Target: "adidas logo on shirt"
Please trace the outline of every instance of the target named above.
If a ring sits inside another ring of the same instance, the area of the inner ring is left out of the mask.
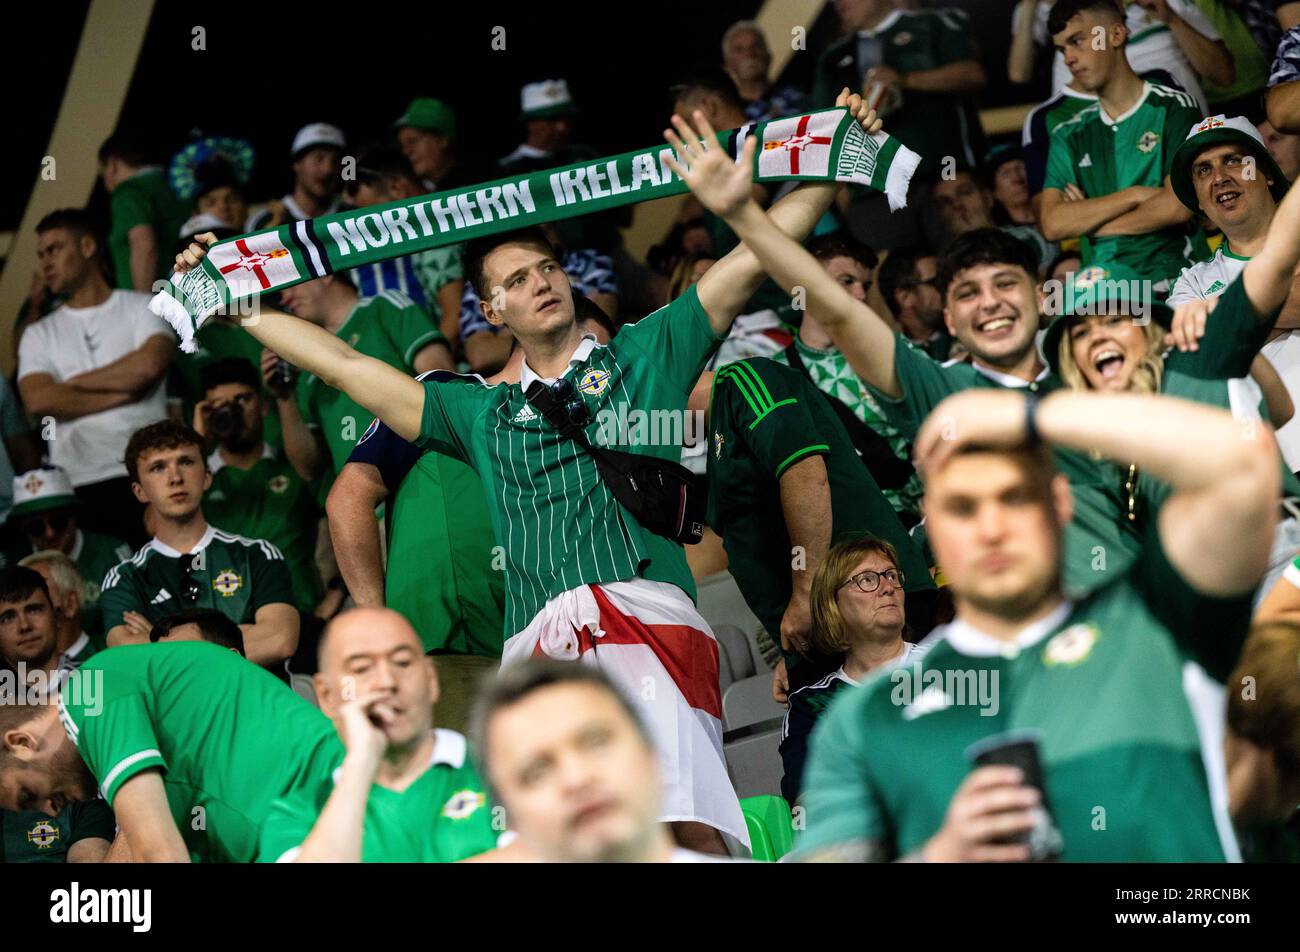
[[[516,413],[511,422],[520,423],[524,423],[536,419],[538,415],[530,404],[526,404]]]
[[[151,604],[157,605],[172,598],[171,594],[163,587],[151,601]]]
[[[1091,158],[1090,153],[1086,153],[1085,155],[1078,163],[1078,168],[1089,168],[1093,165]]]

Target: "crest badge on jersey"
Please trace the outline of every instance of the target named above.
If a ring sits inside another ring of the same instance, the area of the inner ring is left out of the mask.
[[[1160,135],[1154,131],[1149,130],[1142,135],[1138,141],[1137,147],[1142,153],[1147,154],[1151,153],[1157,146],[1160,140]]]
[[[242,587],[243,579],[232,569],[227,568],[218,573],[213,581],[213,589],[224,597],[231,597]]]
[[[909,31],[901,31],[894,37],[893,42],[895,46],[905,46],[911,43],[914,37]]]
[[[270,491],[276,494],[282,494],[289,488],[289,480],[287,476],[283,474],[278,474],[270,479],[267,484]]]
[[[611,379],[608,371],[597,369],[590,369],[582,375],[579,381],[578,388],[582,393],[597,397],[604,392],[608,387]]]
[[[486,803],[486,797],[483,793],[469,789],[465,789],[455,793],[447,800],[440,814],[448,819],[457,820],[466,819]]]
[[[721,459],[724,442],[724,437],[722,433],[718,432],[714,433],[715,457],[718,461]]]
[[[40,850],[50,849],[60,837],[60,831],[57,825],[48,820],[40,820],[27,833],[27,840]]]
[[[1046,646],[1043,655],[1044,662],[1049,666],[1063,665],[1072,666],[1084,661],[1090,654],[1100,634],[1094,625],[1082,623],[1066,628],[1051,639]]]

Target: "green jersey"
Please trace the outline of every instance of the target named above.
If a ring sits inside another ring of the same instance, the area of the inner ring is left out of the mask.
[[[549,425],[526,400],[521,384],[486,386],[479,380],[426,381],[420,445],[468,462],[478,474],[486,492],[495,538],[504,548],[507,636],[523,629],[550,598],[581,585],[642,577],[675,585],[694,598],[695,588],[681,546],[643,528],[613,497],[588,454]],[[639,321],[621,328],[609,345],[599,345],[589,336],[576,348],[564,377],[573,383],[576,395],[591,411],[587,439],[676,462],[680,458],[687,399],[718,342],[694,286],[676,300]],[[537,379],[525,361],[521,378],[525,384]]]
[[[1123,116],[1112,120],[1096,101],[1051,131],[1045,189],[1064,190],[1067,185],[1076,185],[1089,199],[1110,194],[1131,186],[1163,187],[1174,154],[1193,125],[1203,119],[1194,99],[1184,92],[1147,82],[1141,100]],[[1188,241],[1182,229],[1171,227],[1146,234],[1103,237],[1083,236],[1082,243],[1083,266],[1099,263],[1122,263],[1156,284],[1171,283],[1187,263]]]
[[[1094,459],[1085,454],[1058,448],[1055,452],[1056,465],[1069,479],[1074,497],[1074,519],[1065,529],[1064,577],[1068,591],[1087,592],[1128,567],[1138,550],[1138,535],[1126,521],[1127,499],[1123,492],[1124,475],[1114,463]],[[1023,380],[967,362],[938,363],[900,335],[896,336],[895,369],[903,393],[895,400],[867,384],[889,419],[910,439],[914,439],[926,417],[945,397],[972,388],[1009,388],[1044,394],[1063,387],[1063,381],[1046,370],[1034,381],[1026,384]]]
[[[168,277],[172,271],[173,259],[170,251],[177,241],[180,229],[188,217],[188,207],[172,191],[161,168],[147,166],[115,187],[109,198],[111,224],[108,239],[108,246],[113,265],[116,288],[133,289],[129,232],[137,226],[146,225],[153,230],[159,251],[156,277]]]
[[[132,557],[111,569],[104,578],[100,604],[105,631],[123,623],[123,611],[142,613],[152,624],[173,613],[188,608],[215,609],[237,624],[253,624],[258,609],[271,603],[295,604],[288,568],[280,551],[266,540],[248,539],[210,526],[191,553],[181,553],[154,538]],[[189,593],[196,588],[197,596],[191,600]]]
[[[852,369],[843,353],[836,348],[822,350],[811,347],[796,336],[794,345],[799,359],[813,383],[824,393],[848,407],[858,419],[884,438],[899,459],[911,462],[911,441],[889,421],[879,404],[856,372]],[[880,489],[896,512],[919,513],[923,489],[919,477],[914,475],[902,487]],[[943,352],[931,355],[944,360],[951,339],[945,332],[941,338],[932,338],[935,347]],[[784,365],[790,365],[788,352],[783,351],[773,355],[771,360]]]
[[[409,299],[395,291],[386,291],[374,297],[360,300],[336,332],[355,351],[377,359],[409,374],[413,374],[415,356],[428,345],[445,340],[426,312]],[[313,374],[304,373],[299,377],[297,394],[300,412],[307,423],[320,431],[328,446],[335,474],[341,469],[374,417],[342,391],[328,386]]]
[[[780,479],[794,465],[813,456],[821,457],[826,468],[831,498],[833,543],[868,530],[896,547],[909,593],[934,588],[928,566],[857,453],[848,433],[820,392],[803,374],[767,359],[753,358],[725,365],[714,377],[710,416],[709,459],[709,521],[722,538],[732,573],[747,603],[770,634],[777,635],[791,595],[794,556],[782,502]]]
[[[493,829],[492,809],[484,786],[467,755],[467,742],[460,733],[437,728],[432,759],[428,769],[405,790],[398,791],[374,784],[367,799],[362,838],[362,862],[444,863],[455,862],[496,848],[498,835]],[[318,819],[334,789],[335,778],[327,778],[315,786],[274,802],[262,831],[259,862],[289,862],[295,858]]]
[[[80,528],[70,556],[74,561],[85,583],[82,612],[82,628],[102,645],[104,630],[99,604],[101,589],[100,583],[109,570],[132,555],[130,545],[119,539]]]
[[[325,716],[264,670],[227,649],[200,641],[117,647],[100,653],[68,677],[59,695],[61,722],[111,807],[124,782],[149,769],[161,771],[171,814],[194,860],[250,862],[256,857],[259,837],[273,801],[303,788],[312,789],[341,762],[343,751],[334,728]]]
[[[442,316],[438,294],[442,287],[453,281],[463,281],[463,272],[462,261],[463,249],[461,245],[450,245],[411,254],[408,259],[414,268],[418,282],[424,291],[430,311],[436,324]]]
[[[1226,805],[1222,750],[1223,688],[1249,628],[1251,595],[1217,599],[1194,590],[1173,568],[1153,534],[1129,574],[1024,629],[1011,644],[991,637],[958,620],[933,632],[928,653],[919,661],[874,678],[834,703],[814,737],[802,796],[810,823],[797,848],[806,855],[830,849],[886,860],[916,852],[941,828],[954,793],[973,767],[966,752],[972,744],[1005,732],[1031,730],[1037,734],[1048,808],[1063,839],[1063,860],[1115,862],[1212,862],[1238,858]]]
[[[116,823],[112,812],[102,799],[70,803],[53,819],[41,812],[22,812],[0,811],[0,863],[66,863],[69,849],[80,840],[96,838],[111,842],[116,834]]]
[[[324,594],[315,565],[315,554],[319,513],[314,494],[288,462],[282,459],[269,444],[264,444],[263,457],[247,470],[225,464],[218,448],[207,459],[213,482],[203,498],[204,516],[230,533],[253,539],[265,539],[284,555],[290,576],[295,605],[302,611],[311,612]]]

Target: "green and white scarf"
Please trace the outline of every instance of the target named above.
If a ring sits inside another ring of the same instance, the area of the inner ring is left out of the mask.
[[[201,266],[176,276],[151,300],[150,309],[177,330],[183,352],[195,351],[194,335],[212,314],[242,311],[245,303],[258,295],[345,270],[491,234],[684,193],[688,187],[664,163],[673,150],[662,146],[593,161],[287,224],[213,244]],[[907,188],[921,158],[885,132],[869,135],[845,109],[838,108],[745,126],[718,136],[737,157],[749,135],[761,140],[753,161],[756,181],[806,180],[848,182],[884,191],[892,211],[906,206]]]

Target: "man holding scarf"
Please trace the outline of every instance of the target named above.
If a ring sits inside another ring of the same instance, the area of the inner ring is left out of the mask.
[[[466,274],[480,292],[484,317],[513,331],[524,354],[521,384],[489,386],[478,376],[424,384],[350,349],[345,342],[289,315],[264,311],[244,325],[267,347],[355,398],[401,436],[470,463],[484,481],[507,576],[505,666],[539,653],[598,665],[637,700],[661,751],[664,784],[663,821],[671,823],[679,845],[722,853],[726,836],[747,844],[747,832],[722,756],[718,650],[711,631],[692,603],[694,586],[680,545],[647,530],[616,500],[588,454],[551,426],[524,396],[535,381],[545,384],[594,443],[618,409],[685,415],[687,399],[703,366],[765,274],[743,246],[726,256],[681,298],[622,331],[605,347],[578,332],[569,283],[544,236],[534,230],[491,237],[466,253]],[[784,231],[801,239],[831,204],[835,185],[824,181],[801,186],[769,211]],[[684,163],[703,161],[722,153],[707,122],[697,113],[698,133],[676,118],[677,129],[695,144],[667,135]],[[847,106],[872,136],[880,131],[875,115],[845,89],[836,105]],[[758,134],[742,147],[735,174],[749,180]],[[181,272],[199,265],[207,250],[197,243],[176,260]],[[641,454],[674,460],[681,446],[655,445]]]

